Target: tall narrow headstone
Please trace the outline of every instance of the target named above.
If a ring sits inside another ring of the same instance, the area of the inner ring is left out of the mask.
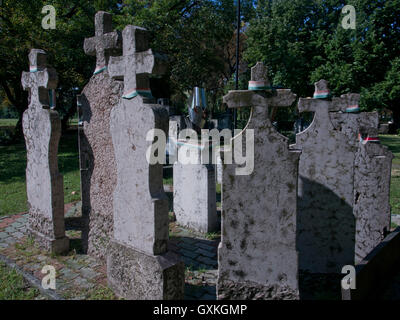
[[[340,112],[331,112],[330,116],[335,127],[346,135],[350,143],[354,144],[357,148],[355,159],[354,184],[354,201],[353,208],[356,221],[355,252],[355,259],[354,263],[359,263],[385,237],[390,228],[390,185],[392,154],[388,149],[380,144],[378,136],[379,116],[377,112],[360,112],[359,104],[360,94],[349,93],[333,99],[332,101]]]
[[[113,80],[109,75],[108,64],[110,54],[121,51],[121,36],[116,32],[112,30],[112,14],[100,11],[95,15],[95,37],[85,39],[84,46],[85,54],[96,55],[96,68],[94,74],[78,99],[78,107],[82,126],[79,129],[79,145],[81,180],[82,206],[82,215],[84,222],[84,229],[82,234],[84,250],[89,254],[104,259],[107,246],[112,236],[113,226],[113,191],[116,185],[116,167],[113,146],[110,131],[110,111],[119,101],[123,86],[121,82]]]
[[[245,129],[232,139],[231,148],[243,147],[248,153],[251,148],[242,141],[244,136],[254,132],[254,171],[247,175],[237,175],[238,165],[224,163],[223,170],[222,197],[222,237],[218,252],[219,267],[217,289],[218,299],[299,299],[298,270],[298,255],[296,249],[296,211],[299,151],[288,149],[288,139],[276,131],[268,116],[269,108],[289,106],[295,101],[296,96],[288,89],[271,90],[267,77],[266,69],[260,62],[252,70],[252,80],[249,85],[249,91],[231,91],[223,98],[229,108],[252,107],[251,117]]]
[[[378,136],[378,128],[377,127],[360,128],[360,132],[359,147],[357,152],[355,161],[354,200],[354,213],[357,220],[356,231],[355,263],[361,262],[386,236],[390,229],[391,214],[390,205],[390,190],[391,168],[393,154],[389,151],[387,147],[381,145]]]
[[[349,140],[347,135],[334,127],[330,117],[330,112],[339,111],[340,106],[329,99],[328,83],[324,80],[320,80],[315,85],[314,98],[300,98],[298,105],[299,112],[314,112],[314,119],[310,126],[305,130],[297,134],[295,147],[302,150],[299,165],[298,214],[298,237],[299,263],[300,269],[315,273],[340,273],[343,265],[354,265],[356,221],[353,211],[354,177],[354,164],[357,147]]]
[[[23,72],[21,81],[24,89],[29,91],[30,102],[28,108],[23,115],[23,130],[26,142],[27,156],[26,181],[29,212],[28,232],[42,248],[56,254],[68,251],[69,247],[69,240],[65,235],[63,178],[58,169],[58,145],[61,134],[61,123],[58,113],[50,108],[51,101],[49,96],[51,91],[56,89],[58,81],[57,72],[47,64],[45,50],[32,49],[29,54],[30,72]]]
[[[181,140],[178,149],[183,148],[187,148],[191,149],[189,152],[192,158],[189,163],[183,163],[180,159],[178,150],[178,160],[173,167],[173,173],[174,191],[173,198],[174,204],[173,206],[177,224],[204,233],[217,231],[218,225],[218,220],[216,208],[216,197],[215,166],[212,164],[202,164],[202,151],[205,146],[188,143],[188,140]]]
[[[110,126],[117,167],[117,185],[114,192],[114,233],[107,252],[107,275],[109,284],[116,294],[128,299],[183,299],[184,283],[184,266],[177,256],[167,250],[169,226],[168,215],[168,200],[163,189],[162,163],[149,164],[146,154],[154,141],[147,141],[146,137],[151,129],[159,129],[166,133],[168,132],[168,114],[166,108],[152,103],[151,94],[149,87],[149,75],[162,72],[160,61],[149,47],[147,30],[129,25],[123,31],[123,56],[110,58],[109,72],[112,77],[124,79],[124,96],[111,112]],[[157,150],[164,153],[166,150]]]

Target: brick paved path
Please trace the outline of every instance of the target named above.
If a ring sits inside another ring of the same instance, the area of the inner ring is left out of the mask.
[[[80,239],[81,233],[79,229],[80,203],[72,205],[66,205],[66,216],[67,234],[71,240],[71,250],[67,256],[56,256],[45,253],[36,248],[32,240],[26,236],[27,214],[19,214],[0,218],[0,254],[12,261],[27,273],[33,275],[39,282],[46,275],[41,273],[43,265],[53,265],[56,270],[56,294],[65,299],[117,299],[107,285],[105,262],[97,260],[80,252]],[[171,221],[170,228],[170,238],[169,249],[180,255],[186,266],[185,277],[185,299],[216,299],[217,255],[218,238],[214,240],[207,240],[205,236],[177,226]]]

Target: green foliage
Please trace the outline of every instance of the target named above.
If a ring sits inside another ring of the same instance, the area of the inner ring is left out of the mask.
[[[311,96],[313,92],[313,82],[323,78],[329,81],[332,92],[336,95],[352,92],[362,92],[361,107],[368,110],[385,107],[397,112],[400,84],[399,78],[400,34],[400,0],[388,0],[371,1],[363,0],[304,0],[282,1],[260,1],[256,11],[256,16],[251,22],[248,31],[248,46],[245,56],[251,65],[258,61],[262,61],[271,67],[270,75],[275,85],[279,84],[290,88],[300,96]],[[342,6],[349,4],[356,8],[356,29],[343,29],[341,23],[345,15],[341,13]]]
[[[28,286],[21,275],[20,275],[14,270],[9,268],[2,262],[0,262],[0,300],[30,300],[34,299],[39,296],[39,291]]]
[[[0,146],[0,194],[2,195],[0,199],[0,216],[10,214],[18,213],[27,211],[27,203],[25,179],[26,159],[26,152],[24,143],[7,146]],[[61,139],[59,149],[59,171],[63,174],[64,182],[64,200],[66,204],[74,201],[80,200],[80,180],[77,139],[76,134],[65,134]]]

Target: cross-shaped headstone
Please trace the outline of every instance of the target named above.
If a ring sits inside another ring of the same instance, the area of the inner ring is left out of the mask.
[[[260,61],[255,66],[251,68],[251,81],[249,85],[250,90],[241,90],[229,91],[228,95],[224,96],[223,101],[227,104],[229,108],[235,108],[256,106],[281,107],[288,107],[295,101],[296,95],[292,93],[290,89],[278,89],[270,91],[271,88],[267,73],[268,69]],[[255,87],[259,84],[258,88],[254,89],[251,87]],[[268,90],[268,95],[266,94],[266,90]]]
[[[123,42],[123,56],[115,57],[110,57],[109,72],[110,76],[116,79],[124,79],[124,93],[123,98],[127,99],[131,99],[139,95],[145,97],[152,98],[150,87],[149,78],[149,74],[163,74],[165,66],[162,57],[153,53],[151,49],[149,49],[148,32],[146,29],[131,25],[127,25],[122,32]]]
[[[44,50],[36,49],[32,49],[29,54],[30,72],[23,72],[21,82],[24,90],[29,90],[30,96],[30,102],[29,106],[36,108],[40,107],[43,108],[48,108],[55,103],[49,100],[54,97],[54,90],[56,89],[58,81],[58,77],[55,69],[47,66],[47,55]],[[48,94],[51,89],[52,95]]]
[[[341,111],[346,109],[347,103],[347,99],[335,98],[329,100],[326,98],[330,98],[330,91],[328,87],[328,82],[322,79],[314,84],[315,86],[314,98],[300,98],[298,104],[298,109],[299,113],[308,112],[314,112],[314,121],[319,123],[320,126],[333,129],[333,125],[331,121],[329,116],[329,112],[336,112]]]
[[[89,55],[96,56],[96,68],[93,74],[97,74],[105,70],[107,67],[110,55],[113,51],[121,48],[121,40],[119,35],[117,31],[112,32],[112,15],[108,13],[103,11],[98,11],[95,16],[95,36],[91,38],[85,38],[84,43],[84,49],[85,53]]]

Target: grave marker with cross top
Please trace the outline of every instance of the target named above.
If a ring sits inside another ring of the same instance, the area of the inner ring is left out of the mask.
[[[58,82],[56,70],[47,65],[45,51],[37,49],[32,49],[29,54],[30,72],[23,72],[21,80],[24,90],[28,90],[30,94],[30,101],[28,109],[24,111],[22,123],[26,146],[27,154],[26,181],[27,198],[29,209],[29,217],[27,229],[28,234],[35,238],[37,244],[50,252],[57,253],[68,251],[69,245],[69,239],[65,236],[63,179],[58,170],[58,161],[57,157],[58,145],[61,134],[61,123],[58,113],[51,108],[55,104],[48,100],[55,99],[54,91]]]
[[[58,81],[58,77],[55,70],[47,65],[47,55],[44,50],[36,49],[32,49],[29,54],[30,72],[23,72],[22,75],[21,82],[24,90],[28,90],[30,95],[30,106],[44,108],[55,107],[55,91]]]
[[[84,49],[85,53],[89,55],[96,56],[96,68],[93,74],[97,74],[107,69],[107,67],[109,60],[110,54],[112,54],[119,51],[121,47],[121,37],[117,31],[112,31],[112,14],[102,11],[98,11],[95,16],[95,36],[91,38],[85,38],[84,43]]]
[[[249,90],[239,90],[231,91],[224,97],[224,101],[228,106],[230,108],[235,108],[255,106],[284,107],[290,106],[295,101],[296,95],[292,93],[290,89],[273,89],[270,85],[267,74],[268,68],[262,63],[258,61],[255,66],[251,68],[251,80],[249,84]]]
[[[131,99],[139,95],[143,97],[152,98],[150,87],[149,76],[151,74],[162,74],[165,70],[165,66],[163,57],[157,54],[153,54],[153,51],[149,48],[148,33],[146,29],[131,25],[127,25],[122,32],[123,42],[123,56],[115,57],[110,57],[109,72],[110,76],[116,79],[124,79],[124,99]]]

